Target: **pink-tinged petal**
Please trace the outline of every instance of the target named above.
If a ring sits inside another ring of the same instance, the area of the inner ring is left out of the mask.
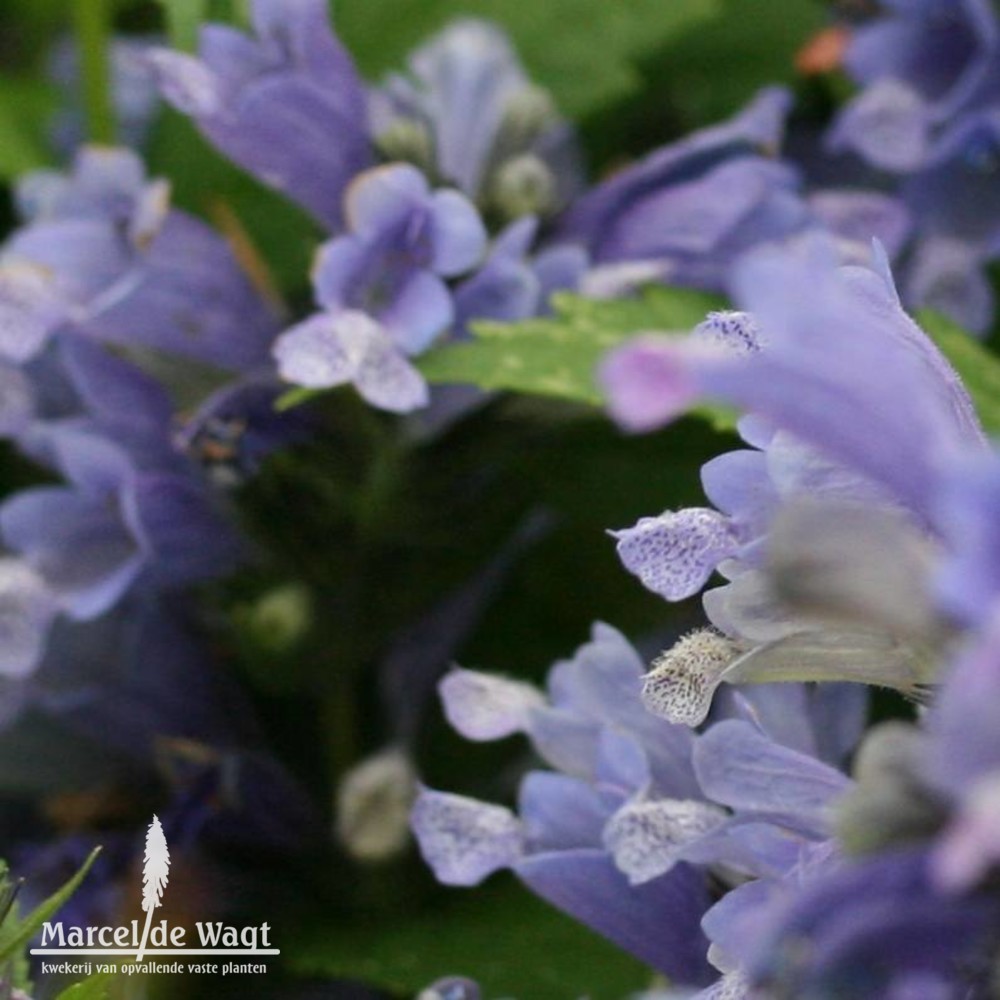
[[[523,682],[464,669],[456,668],[442,679],[438,688],[448,722],[462,735],[469,740],[486,741],[500,739],[526,729],[533,711],[545,705],[544,696],[533,686]]]
[[[720,562],[739,548],[739,540],[729,518],[710,508],[689,508],[676,512],[668,511],[657,517],[644,517],[632,528],[610,532],[617,541],[617,552],[626,569],[636,575],[648,589],[671,601],[681,600],[700,591]]]
[[[677,418],[696,402],[700,394],[700,388],[686,361],[687,353],[679,340],[656,334],[640,336],[608,354],[601,364],[598,375],[612,417],[626,430],[639,432],[652,430]]]
[[[457,795],[422,788],[414,805],[411,815],[411,825],[425,860],[441,882],[448,885],[467,886],[477,885],[490,874],[513,864],[524,854],[524,834],[520,820],[509,809]]]
[[[1000,862],[1000,765],[995,773],[982,779],[970,789],[955,818],[935,848],[931,858],[932,877],[937,885],[949,892],[963,892],[971,889]]]

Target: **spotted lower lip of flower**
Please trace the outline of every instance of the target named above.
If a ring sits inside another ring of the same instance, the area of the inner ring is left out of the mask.
[[[676,512],[667,511],[657,517],[643,518],[631,528],[610,532],[617,542],[617,552],[625,568],[637,576],[648,589],[671,601],[681,600],[698,592],[705,584],[720,561],[736,552],[739,545],[737,534],[727,517],[709,508],[690,508]]]
[[[778,682],[843,681],[890,687],[917,700],[933,676],[929,664],[919,652],[886,633],[853,629],[820,628],[800,632],[748,649],[708,629],[686,637],[658,658],[644,680],[643,701],[652,712],[672,722],[698,727],[707,718],[715,691],[721,683],[737,684]]]
[[[631,885],[641,884],[668,872],[683,858],[683,846],[717,829],[727,818],[725,810],[704,801],[667,799],[632,803],[615,813],[605,827],[603,834],[604,845],[612,853],[617,867],[628,877]]]
[[[351,382],[366,401],[389,412],[406,413],[428,404],[428,388],[419,372],[398,349],[382,326],[363,313],[349,310],[338,313],[319,313],[285,332],[276,343],[274,353],[282,378],[308,388],[330,388]]]

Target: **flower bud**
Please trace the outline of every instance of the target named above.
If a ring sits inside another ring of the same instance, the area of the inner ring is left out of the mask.
[[[499,167],[492,181],[490,199],[505,219],[510,220],[526,215],[545,215],[556,207],[556,182],[551,170],[537,155],[523,154],[508,160]]]
[[[409,838],[409,813],[416,791],[416,776],[410,759],[401,749],[390,748],[367,758],[346,774],[337,790],[336,829],[337,838],[350,854],[359,861],[374,863],[387,861],[403,852]]]
[[[387,161],[410,163],[429,175],[433,173],[435,157],[434,152],[434,139],[426,125],[414,119],[401,117],[393,120],[375,139],[375,146]]]

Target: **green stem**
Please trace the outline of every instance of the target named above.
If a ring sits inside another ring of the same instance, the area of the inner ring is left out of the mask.
[[[337,652],[327,665],[323,687],[324,711],[329,765],[335,788],[340,779],[358,760],[361,749],[361,736],[358,725],[360,688],[377,646],[366,640],[377,613],[372,612],[378,601],[378,585],[373,576],[377,554],[384,543],[383,533],[400,494],[400,481],[406,453],[393,428],[387,428],[378,420],[369,426],[372,455],[365,479],[359,490],[354,520],[355,535],[352,543],[341,556],[350,573],[341,576],[338,597],[341,627],[336,640],[329,645]]]
[[[168,37],[172,47],[180,51],[191,52],[196,51],[200,24],[206,19],[206,11],[208,0],[159,0],[164,7]]]
[[[111,101],[110,66],[109,56],[110,44],[110,0],[74,0],[74,13],[76,36],[79,51],[85,112],[87,120],[89,140],[96,143],[111,144],[115,141],[115,124]]]
[[[354,665],[339,661],[326,664],[329,675],[323,691],[322,720],[325,731],[328,769],[331,785],[331,791],[335,794],[341,780],[358,761],[359,745],[357,692]]]

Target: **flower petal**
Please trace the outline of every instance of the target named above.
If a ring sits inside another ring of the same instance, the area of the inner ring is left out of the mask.
[[[690,508],[675,512],[668,511],[655,518],[644,518],[631,528],[610,533],[617,539],[617,552],[625,568],[637,576],[648,589],[671,601],[681,600],[699,591],[714,571],[719,562],[736,551],[738,547],[737,537],[729,519],[716,511],[706,508]]]
[[[411,824],[424,858],[443,884],[466,886],[476,885],[493,872],[512,865],[521,858],[524,850],[524,834],[521,822],[509,809],[460,796],[422,788],[414,805],[411,816]]]

